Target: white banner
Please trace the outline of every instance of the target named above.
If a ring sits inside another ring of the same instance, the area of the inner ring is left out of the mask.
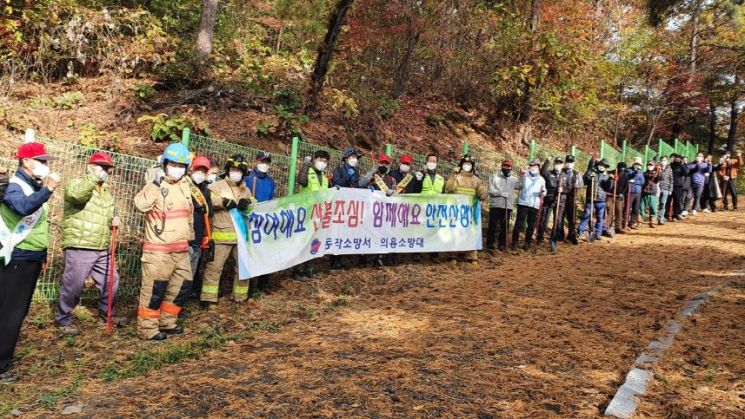
[[[246,246],[238,246],[240,278],[254,277],[287,269],[311,259],[329,255],[442,252],[482,250],[480,202],[473,197],[462,195],[395,195],[388,197],[382,192],[365,189],[333,188],[316,192],[299,194],[254,205],[249,213],[243,214],[233,209],[234,220],[237,231],[244,231]]]

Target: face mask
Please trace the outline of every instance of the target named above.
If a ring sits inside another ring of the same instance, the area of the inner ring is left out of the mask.
[[[566,163],[565,166],[566,169],[571,170],[573,169],[574,165],[574,163]]]
[[[633,168],[633,170],[638,171],[641,169],[641,166],[637,165],[634,165]]]
[[[172,178],[178,180],[182,178],[185,173],[186,169],[185,167],[169,167],[171,166],[167,167],[167,175]]]
[[[530,167],[529,169],[529,173],[532,175],[537,175],[539,172],[539,168],[537,167]]]
[[[316,169],[320,171],[324,171],[326,169],[327,165],[327,163],[322,161],[316,161],[314,166],[315,166]]]
[[[49,167],[46,165],[37,161],[34,161],[34,166],[32,169],[32,175],[38,179],[45,179],[48,175],[50,171]]]
[[[213,173],[209,173],[207,176],[206,180],[208,183],[212,183],[216,181],[217,179],[217,174]]]
[[[381,174],[386,174],[388,171],[388,167],[386,166],[379,166],[378,168],[378,172]]]
[[[664,160],[660,162],[660,164],[663,168],[667,166],[668,165],[668,161]]]
[[[648,165],[647,168],[648,171],[650,171],[654,170],[654,166],[650,165]]]
[[[259,163],[256,167],[259,172],[262,173],[268,173],[270,166],[269,168],[269,164],[263,163]]]
[[[347,164],[351,167],[356,167],[358,164],[358,159],[354,158],[350,158],[347,160]]]
[[[562,164],[555,164],[554,166],[554,170],[559,171],[561,171],[564,167],[564,165]]]
[[[195,172],[191,174],[191,177],[195,184],[200,184],[204,182],[206,178],[205,174],[202,172]]]
[[[472,165],[468,163],[464,163],[462,167],[462,170],[465,172],[471,172],[472,168]]]
[[[601,166],[597,168],[598,172],[602,173],[606,171],[607,169],[605,167]]]
[[[703,157],[698,157],[697,156],[696,161],[699,163],[703,162]]]
[[[434,171],[437,167],[437,163],[431,162],[427,162],[426,165],[427,169],[431,171]]]
[[[509,177],[511,174],[511,169],[502,168],[502,173],[505,177]]]
[[[243,173],[240,171],[230,171],[229,174],[229,178],[232,182],[237,183],[238,183],[242,180],[243,176]]]
[[[405,164],[401,164],[399,167],[400,172],[402,173],[406,173],[410,171],[410,165]]]
[[[102,183],[104,183],[106,182],[108,178],[108,174],[105,170],[101,169],[98,174],[99,181]]]

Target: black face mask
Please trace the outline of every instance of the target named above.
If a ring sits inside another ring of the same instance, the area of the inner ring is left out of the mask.
[[[388,171],[388,167],[386,166],[380,166],[378,167],[378,171],[382,176],[382,174],[386,174]]]
[[[502,173],[505,177],[509,177],[511,174],[511,169],[502,169]]]

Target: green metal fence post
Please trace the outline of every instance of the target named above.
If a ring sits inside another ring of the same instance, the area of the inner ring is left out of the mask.
[[[604,158],[605,142],[602,138],[600,141],[600,145],[599,158],[602,159]]]
[[[187,147],[187,149],[189,148],[191,133],[189,128],[184,128],[182,132],[182,136],[181,143]]]
[[[681,150],[680,149],[680,142],[678,138],[677,137],[674,141],[674,149],[676,154],[680,154],[681,155],[683,154]]]
[[[300,141],[298,137],[293,137],[292,142],[289,171],[288,178],[288,196],[294,195],[295,188],[296,172],[299,145],[299,141]]]
[[[23,141],[24,143],[33,142],[35,141],[35,130],[32,128],[27,128],[25,131],[24,135],[24,139]]]
[[[535,139],[531,139],[529,147],[529,159],[528,157],[529,162],[532,162],[535,157],[536,146],[536,142]]]
[[[469,154],[469,144],[466,142],[464,142],[463,145],[463,155],[465,155]]]
[[[577,150],[576,146],[572,145],[570,148],[569,153],[571,155],[577,157]]]
[[[621,152],[622,156],[621,160],[625,162],[626,160],[626,156],[627,140],[623,140],[622,143],[622,148]]]
[[[386,144],[385,149],[385,154],[391,157],[393,156],[393,146],[390,144]]]

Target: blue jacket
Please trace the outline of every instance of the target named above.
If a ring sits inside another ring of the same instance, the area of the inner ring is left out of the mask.
[[[52,193],[47,187],[43,187],[34,179],[33,179],[19,168],[16,172],[16,176],[28,184],[34,189],[34,193],[29,196],[26,196],[20,186],[13,183],[8,184],[3,200],[3,203],[9,207],[14,212],[22,216],[27,216],[32,214],[51,198]],[[14,262],[19,262],[30,261],[44,263],[47,258],[47,251],[29,251],[15,247],[10,258]],[[7,226],[11,229],[16,226]]]
[[[276,188],[275,181],[267,174],[260,173],[254,168],[246,179],[246,186],[259,203],[274,199],[275,192]]]
[[[689,165],[690,172],[692,177],[692,184],[695,186],[701,186],[705,184],[707,179],[705,175],[707,173],[711,173],[712,169],[711,164],[704,162],[700,164],[695,164]]]
[[[645,179],[643,171],[639,170],[638,171],[632,168],[628,168],[626,171],[629,181],[629,186],[631,189],[631,193],[634,194],[641,193],[645,182]],[[633,183],[631,182],[633,179]]]
[[[528,172],[519,178],[516,187],[519,191],[517,204],[538,209],[540,206],[540,198],[544,196],[543,192],[546,188],[546,184],[544,179],[540,174],[532,175]]]
[[[333,175],[332,182],[332,186],[335,186],[351,188],[359,188],[359,173],[358,168],[349,166],[345,163],[342,163],[338,168],[334,170]]]

